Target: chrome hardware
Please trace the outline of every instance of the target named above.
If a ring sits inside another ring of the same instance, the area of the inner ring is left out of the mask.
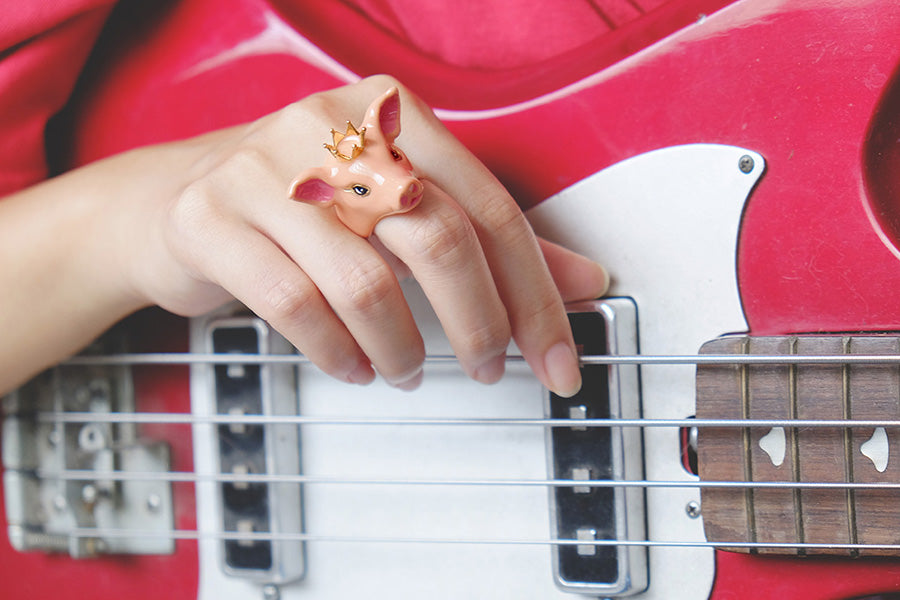
[[[219,482],[214,493],[218,525],[224,536],[219,542],[220,566],[226,574],[261,582],[277,591],[276,585],[302,578],[305,572],[304,545],[302,541],[228,538],[227,532],[273,534],[302,532],[302,496],[300,483],[248,481]],[[193,402],[202,411],[239,418],[245,415],[294,416],[298,415],[297,369],[295,365],[237,364],[223,365],[196,365],[192,368]],[[298,426],[274,423],[258,424],[236,423],[218,426],[213,430],[218,473],[242,477],[269,474],[300,475],[300,439]],[[293,347],[256,317],[223,315],[194,320],[192,344],[201,345],[203,352],[267,355],[293,353]]]
[[[174,542],[169,536],[147,536],[146,531],[169,532],[174,523],[171,484],[165,481],[111,480],[98,474],[114,471],[166,473],[170,468],[170,453],[167,444],[138,439],[137,424],[104,422],[66,423],[37,418],[37,413],[92,412],[99,415],[135,411],[130,368],[121,366],[60,366],[47,371],[4,399],[3,445],[2,452],[8,533],[11,544],[20,551],[64,552],[76,558],[105,554],[169,554],[174,552]],[[103,531],[137,529],[142,535],[105,537]],[[97,536],[69,535],[72,530],[98,530]],[[72,472],[84,472],[84,477],[61,477]]]
[[[553,488],[550,494],[553,536],[587,541],[604,540],[645,540],[644,490],[635,488],[602,488],[591,486],[589,482],[597,479],[638,480],[643,479],[643,454],[640,430],[633,428],[601,428],[578,426],[580,420],[609,418],[636,418],[641,416],[637,365],[585,365],[582,370],[583,388],[574,398],[562,398],[549,393],[546,417],[573,420],[573,427],[550,428],[547,438],[550,467],[553,478],[584,481],[585,485]],[[631,546],[598,546],[591,543],[558,547],[554,551],[554,570],[558,585],[567,591],[610,596],[625,596],[642,592],[649,585],[647,549]],[[570,307],[570,318],[576,342],[584,353],[612,354],[637,352],[636,308],[629,299],[609,299]]]

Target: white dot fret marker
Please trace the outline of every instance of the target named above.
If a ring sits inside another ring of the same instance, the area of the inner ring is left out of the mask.
[[[767,453],[774,466],[778,467],[782,465],[784,461],[786,450],[784,427],[774,427],[764,436],[759,441],[759,445],[761,449]]]
[[[878,472],[884,472],[887,467],[889,455],[889,444],[885,429],[880,427],[875,429],[870,439],[861,445],[860,450],[863,455],[870,459]]]

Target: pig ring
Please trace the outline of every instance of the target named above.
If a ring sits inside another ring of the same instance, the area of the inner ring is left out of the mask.
[[[357,129],[349,120],[344,133],[331,129],[332,143],[323,145],[329,151],[328,164],[304,170],[290,185],[289,195],[292,199],[333,210],[339,220],[349,229],[361,237],[369,237],[378,221],[385,217],[410,211],[420,203],[424,189],[407,157],[393,142],[400,133],[400,104],[398,88],[391,88],[368,107],[362,128]]]

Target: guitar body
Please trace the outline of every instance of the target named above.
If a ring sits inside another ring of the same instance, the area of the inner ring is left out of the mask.
[[[623,270],[629,267],[593,244],[603,215],[575,218],[571,230],[554,226],[554,205],[567,210],[567,189],[597,173],[658,150],[697,144],[742,148],[765,160],[765,173],[757,162],[753,189],[734,222],[703,225],[735,230],[727,260],[735,266],[726,285],[736,286],[735,329],[711,332],[714,336],[743,329],[755,334],[900,331],[900,312],[895,298],[900,276],[900,12],[888,1],[740,0],[639,51],[585,77],[533,98],[510,96],[508,104],[459,108],[424,94],[456,135],[498,175],[526,210],[531,208],[539,231],[610,266],[614,295],[637,297],[639,320],[650,301],[665,304],[670,287],[638,298]],[[206,16],[210,2],[196,0],[173,7],[152,23],[166,43],[127,46],[121,55],[101,62],[91,78],[90,104],[76,105],[71,116],[73,131],[98,130],[117,134],[84,138],[69,149],[76,165],[130,147],[228,125],[273,110],[306,93],[341,83],[342,66],[325,57],[312,67],[306,45],[272,24],[288,18],[260,0],[238,1],[229,18]],[[192,599],[204,594],[205,564],[203,542],[179,540],[172,555],[74,560],[67,556],[16,552],[4,538],[0,543],[0,576],[9,595],[38,597],[157,598]],[[826,600],[900,591],[900,561],[892,559],[838,559],[765,557],[714,551],[715,578],[654,591],[644,597],[734,599],[751,597]],[[189,368],[143,367],[134,371],[138,411],[190,413],[191,401]],[[187,351],[188,323],[152,311],[132,319],[134,351]],[[193,471],[198,454],[185,428],[154,426],[141,431],[172,446],[172,470]],[[174,485],[175,528],[193,531],[206,508],[191,483]],[[704,280],[704,263],[694,264],[691,257],[660,253],[659,265],[689,286]],[[281,32],[280,42],[219,63],[207,61],[264,30]],[[692,355],[703,340],[686,339],[663,348]],[[265,85],[234,91],[231,82],[257,78]],[[655,345],[642,328],[641,349],[647,354]],[[644,178],[652,180],[657,162],[647,160]],[[199,35],[209,36],[210,44],[201,47],[190,40]],[[421,596],[442,597],[441,590],[420,589]],[[639,231],[645,225],[637,219],[622,226]],[[677,218],[668,224],[674,231],[683,227]],[[547,597],[519,590],[518,597]],[[690,298],[693,286],[679,292]]]

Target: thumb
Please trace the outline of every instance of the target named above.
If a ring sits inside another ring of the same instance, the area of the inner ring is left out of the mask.
[[[553,279],[564,302],[593,299],[601,296],[607,291],[609,284],[609,275],[601,265],[581,255],[546,240],[538,238],[539,244]]]

